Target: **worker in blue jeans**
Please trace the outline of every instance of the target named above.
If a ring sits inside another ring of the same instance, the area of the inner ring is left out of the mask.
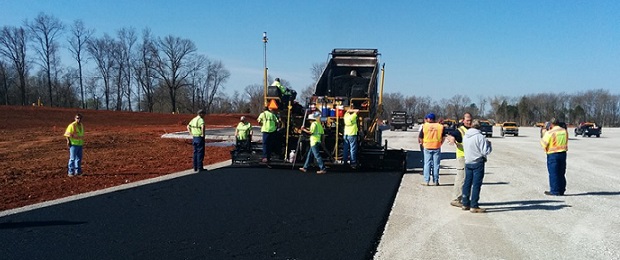
[[[485,164],[487,160],[487,156],[492,152],[491,142],[480,132],[481,125],[478,119],[474,119],[471,127],[465,133],[463,141],[463,146],[465,154],[465,178],[462,190],[462,210],[469,210],[473,213],[482,213],[487,210],[480,208],[478,203],[480,194],[481,186],[484,178]]]
[[[357,165],[358,135],[358,127],[357,123],[358,117],[357,112],[360,110],[356,109],[350,108],[344,116],[343,120],[345,125],[344,130],[344,140],[343,155],[342,160],[345,165],[350,158],[350,165],[352,169],[356,169]]]
[[[187,128],[188,132],[192,135],[193,153],[193,168],[194,172],[205,171],[204,165],[203,165],[205,154],[205,126],[204,117],[206,114],[206,110],[201,109],[197,112],[197,116],[195,117],[188,123]]]
[[[320,114],[316,114],[314,115],[309,115],[307,120],[312,121],[309,130],[303,127],[302,126],[302,131],[303,131],[310,135],[310,149],[307,155],[305,163],[303,167],[298,169],[303,172],[306,172],[309,167],[312,157],[316,158],[316,161],[320,169],[315,173],[320,174],[326,174],[326,169],[324,163],[320,155],[321,140],[324,133],[324,130],[320,122]]]
[[[568,133],[565,128],[561,127],[558,119],[554,118],[550,122],[551,128],[542,135],[541,142],[542,146],[547,155],[547,164],[549,179],[550,191],[544,191],[544,195],[556,196],[560,196],[564,195],[566,188],[566,164],[568,145]]]

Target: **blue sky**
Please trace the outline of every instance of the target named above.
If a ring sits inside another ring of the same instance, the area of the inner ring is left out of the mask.
[[[386,64],[385,92],[399,92],[407,96],[429,96],[437,101],[458,94],[467,95],[476,103],[479,96],[505,95],[511,97],[544,92],[563,92],[571,94],[590,89],[606,89],[615,95],[620,93],[620,1],[561,1],[549,0],[527,1],[368,1],[362,0],[348,1],[269,1],[182,1],[153,1],[21,0],[0,0],[0,25],[20,26],[25,19],[32,20],[40,12],[55,16],[67,24],[81,18],[87,27],[95,29],[98,37],[106,33],[113,35],[122,27],[134,27],[139,32],[148,26],[157,37],[171,35],[194,40],[199,52],[213,59],[221,60],[231,73],[231,79],[225,84],[226,92],[241,91],[248,85],[262,83],[263,61],[262,32],[268,32],[267,60],[270,76],[284,78],[298,91],[312,83],[310,71],[312,64],[326,61],[331,50],[335,48],[377,48],[382,55],[381,62]],[[63,59],[64,64],[74,66],[69,56]]]

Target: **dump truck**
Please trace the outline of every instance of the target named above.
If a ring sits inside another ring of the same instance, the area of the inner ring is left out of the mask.
[[[404,131],[406,131],[409,126],[407,112],[405,111],[394,111],[391,113],[390,124],[390,129],[391,131],[395,131],[396,129],[400,129]]]
[[[302,126],[308,127],[307,116],[314,113],[320,113],[325,133],[320,154],[326,164],[332,168],[336,168],[342,165],[342,154],[344,131],[343,115],[348,108],[358,109],[358,169],[399,170],[406,171],[406,151],[396,149],[388,149],[387,141],[383,142],[379,127],[383,110],[382,100],[383,96],[383,82],[384,68],[379,65],[379,53],[377,49],[333,49],[329,59],[320,77],[315,84],[313,95],[301,106],[290,105],[280,104],[279,114],[283,125],[278,132],[280,137],[278,142],[278,146],[273,153],[270,167],[281,165],[294,168],[302,165],[309,151],[309,137],[300,131]],[[233,165],[237,161],[241,163],[255,164],[260,161],[260,144],[254,143],[249,153],[238,153],[233,156]],[[275,91],[271,95],[267,95],[266,100],[270,103],[278,103],[280,99]],[[271,93],[268,88],[265,93]]]

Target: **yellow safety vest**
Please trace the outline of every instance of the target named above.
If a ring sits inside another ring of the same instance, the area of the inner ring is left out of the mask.
[[[456,157],[459,158],[464,158],[464,148],[462,142],[456,142],[455,140],[456,148]],[[465,131],[466,133],[467,129],[465,126],[460,126],[458,129],[459,133],[460,132],[462,140],[464,139]]]
[[[269,111],[264,111],[264,112],[260,114],[257,120],[258,122],[262,124],[261,128],[261,132],[271,133],[277,130],[277,124],[278,120],[277,116],[273,113]]]
[[[424,133],[423,142],[423,147],[427,149],[439,149],[441,146],[442,142],[443,129],[443,125],[442,125],[438,123],[424,123],[423,128],[423,135]]]
[[[324,133],[324,130],[321,124],[315,121],[311,124],[309,132],[310,131],[312,133],[310,137],[310,145],[313,146],[321,142],[321,137]]]
[[[69,138],[70,144],[74,146],[82,146],[83,144],[84,128],[82,124],[77,125],[79,124],[76,122],[72,122],[74,123],[69,124],[65,131],[64,136]]]
[[[281,95],[290,95],[290,94],[287,90],[285,86],[284,86],[279,82],[275,81],[277,82],[272,83],[272,87],[273,86],[279,87],[278,88],[281,93]]]
[[[344,134],[347,135],[352,136],[358,134],[357,115],[356,113],[346,113],[344,116],[344,125],[345,123]]]
[[[236,129],[238,130],[238,137],[236,137],[240,140],[247,140],[250,133],[251,128],[251,124],[248,122],[245,123],[245,124],[242,122],[240,122],[237,127]]]
[[[568,149],[568,132],[563,128],[559,126],[554,126],[553,128],[546,132],[541,140],[541,144],[546,153],[549,154],[562,152],[566,152]]]
[[[196,116],[196,117],[192,119],[188,125],[190,129],[190,134],[193,136],[198,137],[203,136],[202,129],[203,124],[204,126],[204,119],[199,116]]]

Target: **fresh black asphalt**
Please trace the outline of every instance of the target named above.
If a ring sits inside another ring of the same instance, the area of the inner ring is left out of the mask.
[[[245,168],[227,167],[155,183],[11,215],[0,218],[0,259],[371,259],[376,249],[401,180],[402,174],[395,172],[330,172],[324,176],[287,169]]]

